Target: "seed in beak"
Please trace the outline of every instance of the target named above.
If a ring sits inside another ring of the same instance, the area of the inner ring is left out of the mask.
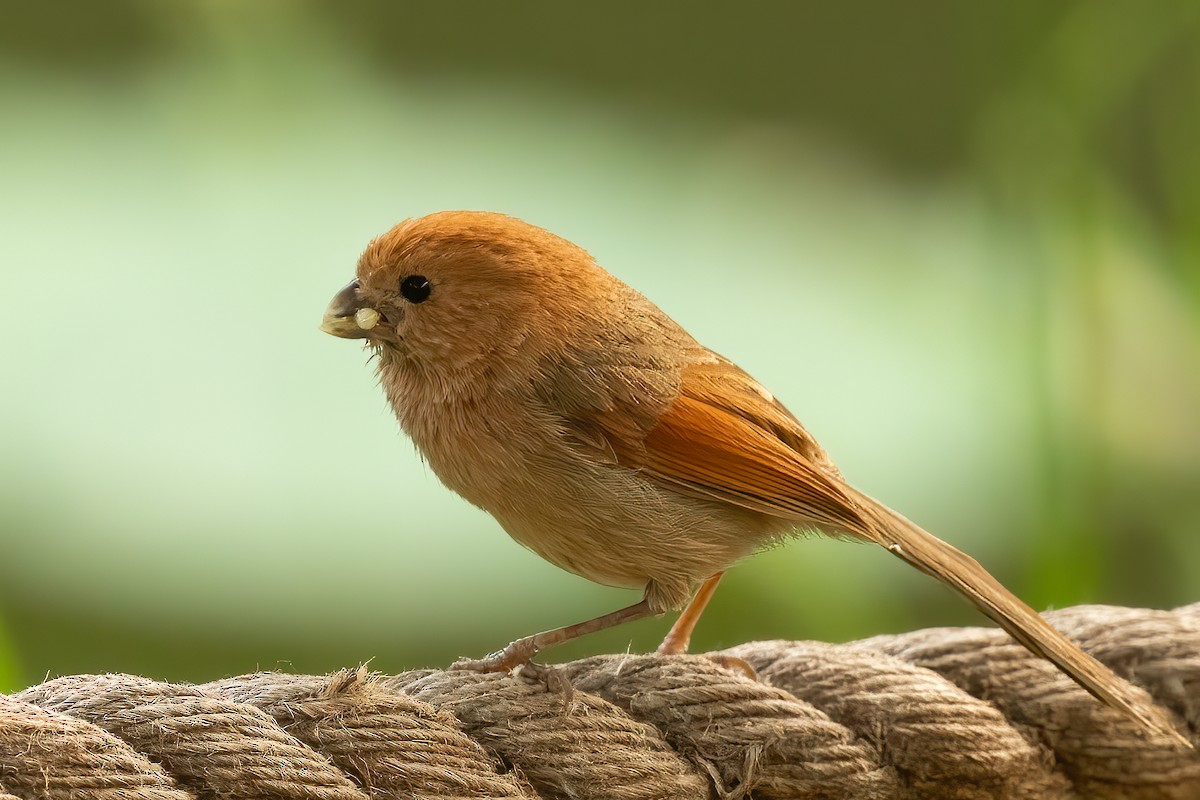
[[[355,320],[360,329],[367,330],[373,329],[378,323],[380,316],[379,312],[373,308],[366,307],[356,311],[355,316]]]

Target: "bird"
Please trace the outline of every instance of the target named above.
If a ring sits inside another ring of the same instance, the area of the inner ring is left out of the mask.
[[[553,564],[596,583],[642,590],[640,602],[589,620],[521,638],[483,659],[463,660],[456,667],[499,672],[530,664],[537,653],[571,639],[633,620],[684,609],[658,652],[686,653],[693,629],[726,569],[747,556],[798,534],[813,532],[870,542],[958,591],[1032,653],[1053,663],[1088,692],[1152,730],[1187,745],[1160,707],[1060,633],[970,557],[849,484],[815,438],[773,394],[733,362],[701,344],[650,300],[602,268],[584,248],[532,224],[492,211],[444,211],[402,221],[370,242],[358,260],[354,279],[335,295],[324,313],[320,329],[337,337],[362,340],[373,355],[380,384],[400,424],[429,467],[448,488],[489,513],[512,538]]]

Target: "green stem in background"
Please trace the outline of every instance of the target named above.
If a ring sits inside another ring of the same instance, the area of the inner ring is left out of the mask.
[[[1102,549],[1092,504],[1100,501],[1097,483],[1099,450],[1092,438],[1096,430],[1084,420],[1064,418],[1064,409],[1076,409],[1090,417],[1100,390],[1096,353],[1088,336],[1095,321],[1087,266],[1081,264],[1086,254],[1054,247],[1051,238],[1043,236],[1043,262],[1033,294],[1036,308],[1030,363],[1035,400],[1033,415],[1040,452],[1035,460],[1040,471],[1038,506],[1038,530],[1032,544],[1029,598],[1035,606],[1062,605],[1093,599],[1099,581]]]
[[[19,671],[14,651],[2,618],[0,618],[0,693],[6,693],[18,690],[21,686],[19,682]]]

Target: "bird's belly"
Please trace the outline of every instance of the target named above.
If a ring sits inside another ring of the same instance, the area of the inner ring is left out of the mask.
[[[727,503],[687,496],[648,480],[635,470],[594,460],[559,438],[519,444],[502,431],[476,424],[471,437],[414,436],[432,469],[449,488],[493,515],[512,538],[561,568],[604,585],[645,588],[661,611],[685,604],[694,585],[752,552],[778,532],[779,521]]]
[[[565,473],[561,465],[551,474],[541,474],[527,484],[512,474],[504,490],[478,504],[490,511],[512,538],[560,568],[605,585],[633,588],[651,588],[667,609],[685,604],[694,585],[755,550],[765,537],[760,516],[725,504],[687,497],[648,481],[633,470],[615,466],[589,464],[579,472]]]
[[[626,588],[642,588],[650,579],[653,565],[632,563],[625,557],[619,536],[612,536],[608,530],[599,531],[588,527],[580,529],[556,520],[557,524],[550,526],[523,518],[498,518],[498,522],[515,541],[531,550],[547,561],[560,568],[600,584]]]

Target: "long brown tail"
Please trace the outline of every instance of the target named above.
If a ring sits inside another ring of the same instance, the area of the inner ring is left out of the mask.
[[[925,531],[902,516],[857,490],[849,490],[873,525],[873,530],[855,532],[881,545],[900,558],[958,591],[1032,653],[1050,661],[1100,701],[1127,714],[1149,728],[1189,747],[1191,743],[1173,726],[1166,714],[1145,695],[1085,652],[1044,620],[1040,615],[1010,592],[971,557]]]

